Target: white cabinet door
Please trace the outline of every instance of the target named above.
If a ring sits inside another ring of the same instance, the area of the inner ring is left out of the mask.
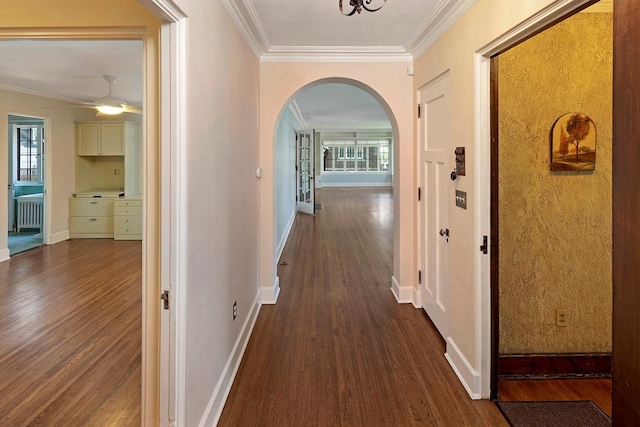
[[[78,156],[124,156],[125,144],[124,124],[120,123],[108,123],[103,124],[95,123],[81,123],[77,125],[77,134]]]
[[[79,156],[96,156],[100,154],[100,124],[77,124],[77,146]]]
[[[124,136],[124,124],[101,124],[101,146],[100,155],[111,156],[117,155],[120,156],[124,155],[124,145],[125,141]]]

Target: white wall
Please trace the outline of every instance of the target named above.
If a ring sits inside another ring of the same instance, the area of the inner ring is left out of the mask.
[[[188,17],[188,90],[187,97],[188,109],[187,182],[186,338],[186,426],[213,425],[222,409],[239,350],[236,346],[246,329],[245,321],[258,311],[258,249],[259,181],[254,174],[258,163],[258,128],[259,62],[219,1],[180,0],[178,5]],[[232,306],[237,301],[238,317],[233,321]]]
[[[296,173],[295,169],[296,159],[296,130],[301,129],[301,125],[297,121],[288,107],[283,113],[277,128],[276,135],[274,143],[275,147],[275,161],[274,180],[275,184],[276,234],[277,247],[276,251],[278,259],[282,252],[287,237],[294,220],[296,212]]]

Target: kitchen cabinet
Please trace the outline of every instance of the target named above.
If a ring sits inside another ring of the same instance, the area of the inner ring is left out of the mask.
[[[124,123],[77,123],[76,131],[77,139],[77,152],[78,156],[125,156],[125,146],[129,139],[133,138],[135,132],[130,128],[136,124]]]
[[[114,198],[108,197],[102,197],[98,198],[90,197],[73,197],[69,199],[69,232],[71,238],[114,238]]]
[[[123,199],[118,199],[114,201],[114,240],[142,240],[142,200],[139,198],[125,198]]]

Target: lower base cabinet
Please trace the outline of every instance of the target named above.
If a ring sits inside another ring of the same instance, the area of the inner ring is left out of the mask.
[[[72,197],[69,201],[69,232],[71,238],[111,238],[117,240],[142,240],[142,198]]]
[[[142,240],[142,199],[123,199],[114,201],[114,240]]]
[[[69,210],[70,214],[69,223],[70,238],[114,238],[114,224],[113,220],[114,198],[69,198]]]

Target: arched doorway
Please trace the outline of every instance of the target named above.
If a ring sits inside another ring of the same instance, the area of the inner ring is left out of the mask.
[[[402,204],[407,202],[403,197],[402,190],[406,188],[400,178],[400,165],[404,162],[400,147],[406,144],[408,148],[412,143],[412,132],[407,133],[403,144],[398,117],[398,110],[373,85],[365,83],[359,79],[347,77],[322,77],[291,88],[289,96],[283,97],[281,92],[278,111],[271,119],[261,118],[261,156],[261,160],[267,160],[265,164],[274,166],[266,169],[261,181],[261,258],[261,294],[262,304],[276,303],[279,291],[279,279],[276,272],[276,265],[278,256],[277,223],[278,215],[276,203],[276,164],[277,160],[275,143],[278,125],[289,105],[300,93],[323,84],[344,84],[360,89],[375,99],[386,113],[391,127],[391,135],[394,142],[391,156],[394,163],[391,168],[394,172],[391,180],[394,193],[394,271],[392,280],[394,293],[400,302],[409,302],[412,296],[413,280],[407,278],[408,292],[401,296],[399,281],[400,264],[398,255],[402,244],[400,236],[402,231],[400,227],[402,214],[401,209]],[[412,266],[413,258],[405,260]],[[262,136],[270,134],[266,139]],[[263,106],[260,111],[266,111]],[[408,123],[403,120],[403,126]]]

